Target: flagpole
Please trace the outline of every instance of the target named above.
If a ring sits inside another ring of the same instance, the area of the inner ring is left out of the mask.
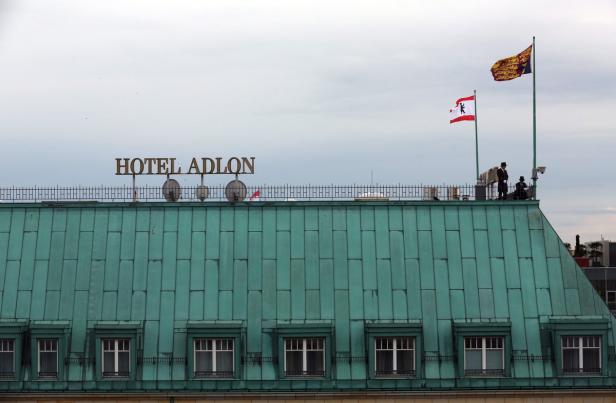
[[[533,36],[532,49],[532,64],[533,86],[533,171],[532,169],[533,177],[533,199],[537,200],[537,175],[536,152],[536,87],[535,80],[536,72],[535,61],[536,57],[535,40],[535,36]]]
[[[477,122],[478,118],[477,109],[477,99],[476,90],[474,90],[474,101],[475,109],[474,107],[475,119],[475,141],[476,163],[476,175],[477,183],[479,183],[480,176],[479,171],[478,149],[478,131]]]

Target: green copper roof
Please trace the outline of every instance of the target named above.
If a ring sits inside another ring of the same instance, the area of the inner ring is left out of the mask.
[[[557,379],[545,334],[550,319],[612,318],[608,310],[564,247],[535,202],[467,202],[295,202],[230,205],[221,203],[59,204],[0,204],[0,317],[2,321],[70,321],[69,357],[92,356],[91,334],[97,326],[137,329],[143,335],[141,357],[187,357],[187,330],[196,322],[238,325],[243,329],[243,355],[276,356],[273,331],[280,323],[333,327],[334,351],[331,379],[311,382],[278,380],[275,360],[242,364],[241,375],[236,381],[206,381],[188,385],[185,362],[143,361],[134,383],[110,383],[104,388],[171,389],[183,388],[236,390],[251,389],[389,389],[470,387],[497,388],[580,386],[608,386],[615,383],[613,377]],[[366,323],[421,325],[424,353],[438,359],[426,359],[421,373],[413,380],[368,380],[366,355],[371,354],[365,344]],[[512,356],[510,374],[503,379],[459,379],[455,358],[455,328],[460,322],[510,324]],[[91,361],[68,360],[65,386],[54,386],[54,382],[0,382],[0,389],[72,388],[76,390],[98,388]],[[609,374],[614,374],[613,352],[614,336],[609,332]]]

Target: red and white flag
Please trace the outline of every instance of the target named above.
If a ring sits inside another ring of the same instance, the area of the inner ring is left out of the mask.
[[[249,202],[258,201],[260,200],[260,190],[258,189],[250,196],[249,201]]]
[[[456,106],[452,109],[450,109],[450,124],[455,123],[461,121],[475,121],[475,96],[470,96],[468,97],[461,98],[456,101]]]

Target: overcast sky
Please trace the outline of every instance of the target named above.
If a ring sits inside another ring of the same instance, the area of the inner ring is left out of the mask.
[[[462,184],[475,182],[474,133],[472,121],[449,125],[448,114],[456,99],[478,91],[479,144],[481,170],[507,160],[510,177],[529,176],[532,165],[532,79],[530,74],[509,82],[493,82],[489,69],[496,60],[523,51],[536,35],[538,165],[548,166],[538,185],[543,210],[563,239],[572,243],[576,232],[586,241],[603,237],[616,239],[616,2],[456,1],[174,1],[0,0],[0,135],[2,139],[0,186],[19,185],[128,184],[128,179],[114,176],[114,157],[151,157],[256,156],[256,175],[242,179],[249,184],[369,183],[371,170],[377,183],[434,184]],[[197,177],[178,177],[182,184],[197,184]]]

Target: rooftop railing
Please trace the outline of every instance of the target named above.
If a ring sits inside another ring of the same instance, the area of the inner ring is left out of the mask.
[[[244,197],[239,197],[239,201],[295,201],[318,200],[364,200],[368,201],[391,200],[486,200],[497,199],[496,186],[454,185],[354,185],[248,185]],[[118,187],[106,186],[87,186],[57,187],[0,187],[0,202],[88,201],[106,202],[131,201],[166,201],[161,186],[122,186]],[[185,186],[180,189],[178,201],[228,201],[225,185],[207,186],[207,198],[198,198],[197,186]],[[514,187],[509,186],[510,198]]]

